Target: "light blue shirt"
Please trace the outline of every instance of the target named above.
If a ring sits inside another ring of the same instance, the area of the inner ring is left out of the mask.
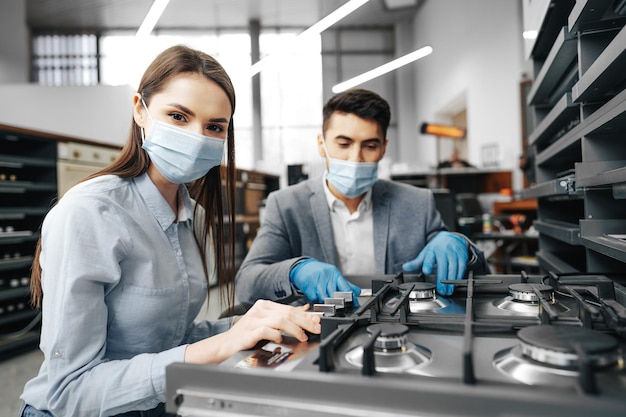
[[[123,179],[112,175],[100,177],[79,184],[65,194],[45,218],[42,228],[42,249],[41,257],[43,293],[41,347],[45,357],[38,376],[27,383],[21,397],[26,403],[59,416],[109,416],[133,410],[150,409],[165,401],[165,369],[168,364],[183,361],[186,345],[227,330],[231,326],[232,318],[209,322],[194,322],[206,298],[207,290],[200,254],[193,236],[193,203],[184,187],[180,186],[178,219],[148,176],[144,174],[134,179]]]

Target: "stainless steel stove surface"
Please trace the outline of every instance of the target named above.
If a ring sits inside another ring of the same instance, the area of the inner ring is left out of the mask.
[[[616,280],[602,275],[485,275],[452,282],[457,286],[452,297],[436,296],[433,276],[399,275],[348,276],[371,295],[359,297],[358,308],[340,294],[315,309],[322,315],[322,334],[303,344],[286,338],[283,344],[262,344],[219,365],[172,364],[167,371],[167,410],[182,416],[314,416],[546,416],[557,417],[626,416],[626,288]]]

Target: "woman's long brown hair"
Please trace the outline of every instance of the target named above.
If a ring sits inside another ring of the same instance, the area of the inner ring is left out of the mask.
[[[209,238],[212,239],[215,258],[215,270],[218,280],[221,301],[231,312],[234,304],[235,248],[235,195],[236,179],[234,135],[233,119],[231,114],[227,138],[227,157],[226,164],[212,169],[203,177],[188,185],[191,197],[206,211],[204,227],[200,230],[196,228],[195,237],[203,262],[207,283],[210,277],[206,256]],[[181,73],[194,73],[202,75],[218,84],[229,98],[233,114],[235,109],[235,92],[231,80],[222,66],[212,57],[202,52],[180,45],[169,48],[156,57],[145,72],[140,82],[138,92],[148,105],[153,94],[160,92],[171,77]],[[108,166],[86,178],[84,180],[104,175],[116,175],[123,178],[133,178],[141,175],[147,171],[150,161],[148,154],[141,148],[142,142],[141,128],[131,116],[131,127],[129,136],[118,158]],[[41,308],[43,296],[41,281],[42,270],[39,261],[41,250],[41,236],[37,246],[31,274],[30,286],[31,290],[31,302],[35,308]],[[224,222],[224,211],[228,214],[228,223]]]

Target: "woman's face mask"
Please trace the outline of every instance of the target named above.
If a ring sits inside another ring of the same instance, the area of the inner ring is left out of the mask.
[[[343,195],[349,198],[355,198],[367,192],[376,182],[378,178],[377,175],[378,162],[356,162],[331,158],[325,143],[325,137],[322,141],[329,163],[326,179]]]
[[[220,165],[222,159],[225,140],[202,135],[153,119],[148,112],[153,124],[152,128],[148,133],[143,143],[142,148],[147,151],[152,161],[163,176],[172,183],[180,184],[190,182],[204,176],[214,167]],[[142,99],[143,104],[147,111],[147,107]]]

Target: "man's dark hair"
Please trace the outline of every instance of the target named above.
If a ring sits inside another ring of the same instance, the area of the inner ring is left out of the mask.
[[[363,89],[349,89],[332,97],[326,104],[323,109],[323,132],[326,132],[331,115],[335,112],[349,114],[353,114],[363,119],[372,120],[378,123],[382,131],[383,137],[385,139],[390,120],[391,114],[389,105],[387,101],[377,94],[371,91]]]

